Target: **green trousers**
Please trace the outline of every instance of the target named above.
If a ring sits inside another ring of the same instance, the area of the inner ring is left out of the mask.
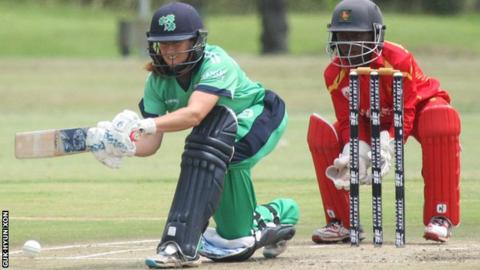
[[[213,217],[217,226],[216,230],[219,235],[226,239],[234,239],[250,235],[252,234],[252,230],[258,229],[253,215],[256,211],[266,223],[273,221],[273,215],[268,208],[262,205],[257,205],[256,198],[251,176],[251,170],[259,160],[265,156],[273,150],[277,144],[286,126],[287,120],[286,114],[281,124],[270,136],[267,142],[257,154],[243,161],[236,163],[230,165],[225,177],[224,188],[220,204]],[[281,224],[297,224],[299,217],[299,209],[297,203],[292,199],[287,199],[281,198],[268,203],[277,213]]]

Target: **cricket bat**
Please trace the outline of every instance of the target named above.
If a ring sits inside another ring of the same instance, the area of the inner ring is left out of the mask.
[[[87,132],[89,128],[72,128],[68,129],[55,129],[35,131],[15,133],[15,155],[17,159],[43,158],[70,155],[72,154],[83,153],[89,150],[86,144]]]

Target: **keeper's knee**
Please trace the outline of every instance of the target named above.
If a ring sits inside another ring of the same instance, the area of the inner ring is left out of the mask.
[[[459,136],[461,129],[460,117],[458,113],[452,106],[448,105],[441,105],[425,108],[421,113],[419,117],[418,126],[418,132],[419,138],[421,142],[425,140],[430,137],[453,136]]]

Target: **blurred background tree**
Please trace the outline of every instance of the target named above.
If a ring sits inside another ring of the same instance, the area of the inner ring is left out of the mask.
[[[480,0],[374,0],[383,10],[394,11],[399,13],[422,12],[443,15],[451,15],[468,11],[480,11]],[[232,0],[182,0],[191,4],[205,12],[210,14],[236,14],[255,13],[257,10],[257,4],[258,0],[244,0],[240,1]],[[46,5],[69,4],[87,6],[93,9],[100,9],[104,8],[122,10],[135,10],[139,4],[139,0],[124,0],[120,1],[116,0],[1,0],[4,1],[13,1],[18,3],[33,2],[40,2]],[[331,10],[340,0],[281,0],[286,3],[289,11],[296,12],[313,12],[322,10],[325,11]],[[152,9],[172,1],[173,0],[151,0]]]
[[[422,0],[421,3],[422,10],[427,13],[430,13],[444,15],[450,15],[457,14],[465,10],[465,0]]]
[[[111,55],[112,45],[123,55],[146,55],[145,32],[149,25],[150,18],[154,10],[172,0],[0,0],[0,20],[2,24],[12,26],[0,28],[0,40],[12,41],[0,43],[0,54],[7,55],[18,53],[36,55],[47,53],[53,55]],[[340,0],[182,0],[197,7],[205,21],[208,30],[212,30],[208,40],[216,44],[232,48],[240,52],[310,54],[320,53],[323,49],[318,44],[323,43],[325,39],[319,37],[326,34],[326,26],[330,18],[333,8]],[[408,39],[411,47],[420,47],[425,51],[429,51],[428,40],[420,37],[447,30],[456,26],[455,33],[469,44],[476,44],[480,5],[480,0],[374,0],[386,14],[385,21],[389,27],[389,38],[394,36],[397,40]],[[454,51],[465,51],[478,50],[458,46]],[[34,23],[24,20],[18,21],[18,14],[28,17]],[[148,1],[148,8],[142,13],[141,3]],[[88,49],[93,42],[99,45],[94,49]],[[453,43],[451,38],[444,42],[443,46],[448,47],[445,43]],[[93,39],[90,33],[99,33]],[[414,35],[409,31],[415,27]],[[37,40],[49,41],[37,43]]]
[[[288,53],[288,33],[287,10],[287,0],[258,0],[258,8],[262,23],[262,31],[260,39],[261,43],[261,54],[269,54]]]

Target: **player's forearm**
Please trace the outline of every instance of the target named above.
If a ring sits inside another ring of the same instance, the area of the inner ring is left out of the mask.
[[[179,131],[191,128],[198,125],[202,121],[204,116],[201,113],[186,107],[171,113],[155,118],[155,122],[157,130],[158,131],[168,132]]]

